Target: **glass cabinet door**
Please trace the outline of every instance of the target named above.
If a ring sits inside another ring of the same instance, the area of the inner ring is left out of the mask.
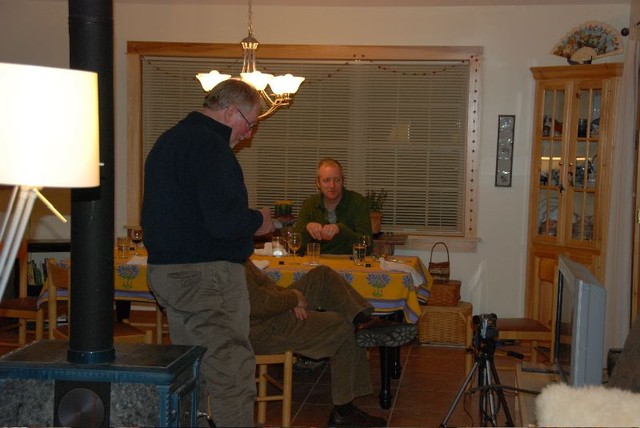
[[[563,139],[563,118],[565,94],[564,90],[558,89],[544,90],[544,104],[543,119],[541,136],[539,158],[538,204],[537,223],[536,233],[540,236],[555,237],[558,233],[558,221],[562,218],[559,212],[560,208],[559,199],[564,186],[562,178],[564,162],[563,158],[564,154],[562,143]]]
[[[616,96],[621,92],[620,84],[624,66],[620,62],[577,66],[530,67],[535,81],[535,98],[531,142],[527,253],[527,271],[525,287],[525,314],[546,324],[549,320],[552,285],[547,279],[557,265],[559,256],[564,255],[584,265],[603,283],[607,259],[607,226],[616,220],[608,215],[610,202],[612,144],[616,114]]]
[[[601,88],[586,88],[578,90],[578,115],[573,136],[569,177],[569,189],[572,194],[570,201],[572,208],[571,228],[570,239],[580,241],[592,241],[594,237],[594,218],[596,201],[596,193],[598,174],[598,156],[600,148],[599,133],[600,107],[602,92]]]

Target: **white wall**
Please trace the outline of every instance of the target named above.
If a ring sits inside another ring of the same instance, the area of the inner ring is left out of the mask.
[[[476,45],[484,48],[481,90],[482,94],[480,140],[478,235],[480,239],[476,253],[451,252],[452,277],[463,281],[462,296],[474,304],[474,313],[496,312],[500,317],[521,315],[523,310],[526,251],[526,233],[534,82],[528,69],[533,66],[566,65],[565,59],[549,54],[555,44],[573,27],[590,20],[602,21],[619,29],[629,25],[630,5],[619,4],[585,5],[551,6],[424,7],[319,7],[263,6],[256,0],[254,4],[254,33],[261,43],[376,45]],[[116,233],[121,233],[126,220],[126,172],[127,116],[126,93],[126,41],[239,42],[246,34],[246,4],[214,6],[188,0],[153,5],[149,0],[115,0],[114,5],[115,36],[116,206]],[[60,0],[0,0],[0,61],[66,67],[68,62],[67,2]],[[512,188],[494,188],[497,118],[498,114],[516,114],[516,126]],[[48,100],[43,87],[43,99],[34,101],[34,119],[55,106],[55,100]],[[430,257],[427,251],[398,250],[420,255],[426,263]],[[608,61],[622,61],[621,55],[604,59]]]

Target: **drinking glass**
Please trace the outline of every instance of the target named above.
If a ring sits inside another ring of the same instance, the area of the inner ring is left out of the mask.
[[[116,258],[128,258],[129,254],[129,238],[124,236],[120,236],[122,237],[117,237],[116,244]]]
[[[139,251],[138,253],[138,248],[140,244],[143,240],[143,229],[140,227],[135,227],[130,229],[130,235],[129,237],[134,244],[135,244],[134,251],[134,255],[140,255]]]
[[[272,238],[272,255],[275,257],[282,257],[284,254],[284,238],[277,236]]]
[[[370,235],[366,234],[361,234],[358,238],[357,243],[361,244],[365,246],[365,254],[364,259],[366,262],[366,255],[371,253],[372,248],[371,247],[371,239]]]
[[[299,250],[302,244],[302,237],[301,233],[293,232],[292,232],[289,239],[289,247],[293,252],[294,260],[294,264],[297,256],[297,250]]]
[[[358,266],[360,266],[364,264],[364,260],[366,252],[366,245],[362,243],[358,242],[354,244],[353,245],[353,256],[354,264]]]
[[[307,255],[309,258],[309,265],[314,266],[315,266],[319,265],[320,249],[320,243],[313,242],[307,244]]]

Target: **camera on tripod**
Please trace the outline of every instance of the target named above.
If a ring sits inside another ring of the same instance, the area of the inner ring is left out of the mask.
[[[477,371],[478,388],[471,389],[471,393],[479,391],[479,406],[480,426],[498,426],[497,416],[499,410],[503,410],[507,421],[502,426],[514,426],[504,393],[504,389],[516,389],[502,386],[494,362],[494,354],[498,337],[497,318],[496,314],[492,313],[473,316],[472,321],[474,326],[473,349],[468,351],[474,354],[475,362],[458,392],[448,412],[440,426],[442,428],[446,427],[447,423],[460,399],[467,389]]]
[[[488,314],[474,315],[473,318],[474,329],[475,329],[473,340],[473,345],[477,350],[483,342],[484,343],[488,340],[492,340],[498,337],[497,318],[495,313]]]

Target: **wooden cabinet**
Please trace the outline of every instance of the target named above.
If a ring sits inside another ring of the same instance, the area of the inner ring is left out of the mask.
[[[531,69],[536,85],[532,146],[526,294],[526,315],[551,326],[555,274],[558,256],[563,254],[589,267],[597,278],[604,281],[605,259],[611,150],[617,82],[622,70],[622,64],[600,64],[553,67],[535,67]]]

